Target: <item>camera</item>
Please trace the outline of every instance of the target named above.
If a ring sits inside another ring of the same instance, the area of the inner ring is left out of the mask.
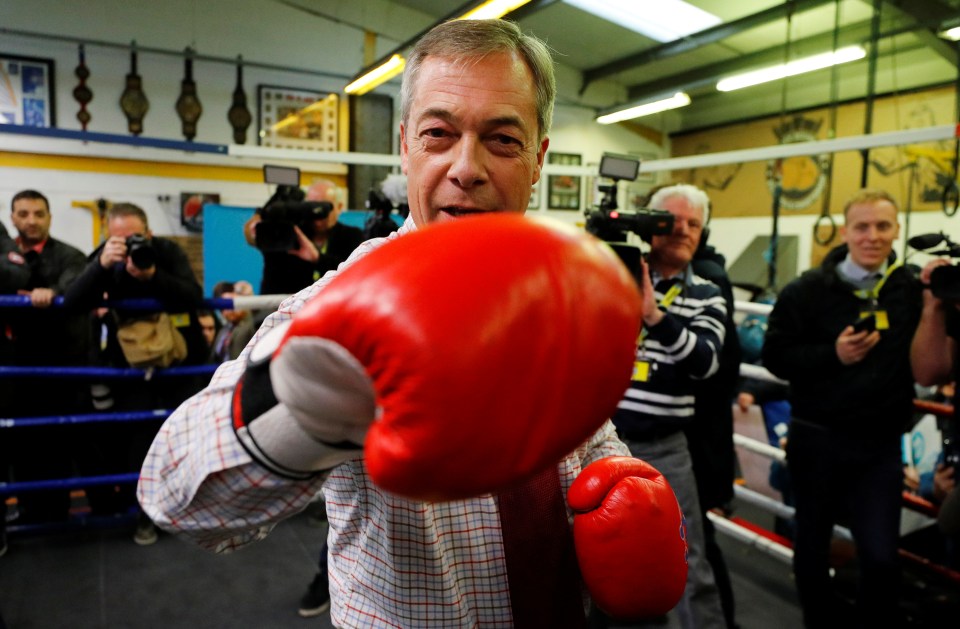
[[[363,232],[364,239],[385,237],[400,228],[391,216],[394,208],[391,200],[382,191],[375,189],[370,189],[365,207],[374,213],[365,221]]]
[[[634,233],[647,242],[655,235],[671,234],[675,217],[667,211],[648,209],[641,209],[635,212],[619,212],[617,202],[617,183],[621,180],[635,180],[639,171],[639,160],[629,157],[606,153],[602,157],[599,169],[600,176],[613,180],[613,184],[597,187],[604,194],[598,208],[586,211],[586,231],[591,234],[613,245],[626,242],[628,233]],[[624,258],[623,246],[613,248]]]
[[[298,227],[308,239],[314,236],[314,221],[327,218],[333,210],[333,204],[327,201],[306,201],[304,192],[299,187],[300,171],[296,168],[264,165],[264,182],[278,184],[276,191],[263,207],[256,210],[262,219],[256,227],[255,242],[258,249],[265,252],[283,252],[299,249],[299,242],[294,227]]]
[[[150,243],[149,237],[139,234],[132,234],[126,238],[127,255],[137,268],[143,270],[153,267],[156,263],[156,253]]]
[[[954,265],[935,267],[930,276],[930,288],[933,295],[944,301],[960,304],[960,267]],[[908,245],[915,250],[924,251],[931,255],[945,256],[951,258],[960,258],[960,246],[955,243],[947,236],[941,232],[940,233],[919,235],[908,239]],[[939,250],[933,250],[942,244],[943,248]]]

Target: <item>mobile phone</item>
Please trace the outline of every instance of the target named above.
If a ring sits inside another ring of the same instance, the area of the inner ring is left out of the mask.
[[[853,324],[853,329],[855,333],[866,331],[867,332],[873,332],[876,328],[876,315],[872,313],[861,318]]]

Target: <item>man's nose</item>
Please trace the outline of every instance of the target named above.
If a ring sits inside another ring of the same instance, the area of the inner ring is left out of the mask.
[[[461,187],[468,188],[484,183],[486,179],[483,150],[483,146],[479,139],[471,135],[463,135],[452,149],[451,162],[448,172],[448,177],[453,180]]]

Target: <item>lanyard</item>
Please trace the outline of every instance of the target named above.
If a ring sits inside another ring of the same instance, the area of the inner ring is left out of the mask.
[[[876,303],[880,292],[885,283],[892,273],[894,271],[902,265],[902,262],[898,260],[894,264],[890,265],[884,274],[871,289],[860,289],[854,290],[854,295],[858,298]]]
[[[681,281],[672,285],[671,287],[664,295],[658,303],[658,306],[668,310],[674,299],[681,294],[683,287],[683,281],[681,278]],[[647,329],[643,328],[638,340],[638,345],[641,344],[647,335]]]

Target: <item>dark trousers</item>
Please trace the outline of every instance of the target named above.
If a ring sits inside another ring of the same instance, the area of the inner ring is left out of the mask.
[[[838,625],[838,600],[830,582],[829,571],[830,546],[833,525],[838,522],[849,527],[854,538],[859,564],[857,599],[857,623],[861,626],[895,626],[898,613],[899,578],[898,547],[902,484],[902,468],[899,436],[894,435],[882,440],[868,435],[842,435],[795,419],[791,425],[786,451],[794,492],[796,511],[796,531],[794,568],[799,598],[807,627],[829,627]]]

